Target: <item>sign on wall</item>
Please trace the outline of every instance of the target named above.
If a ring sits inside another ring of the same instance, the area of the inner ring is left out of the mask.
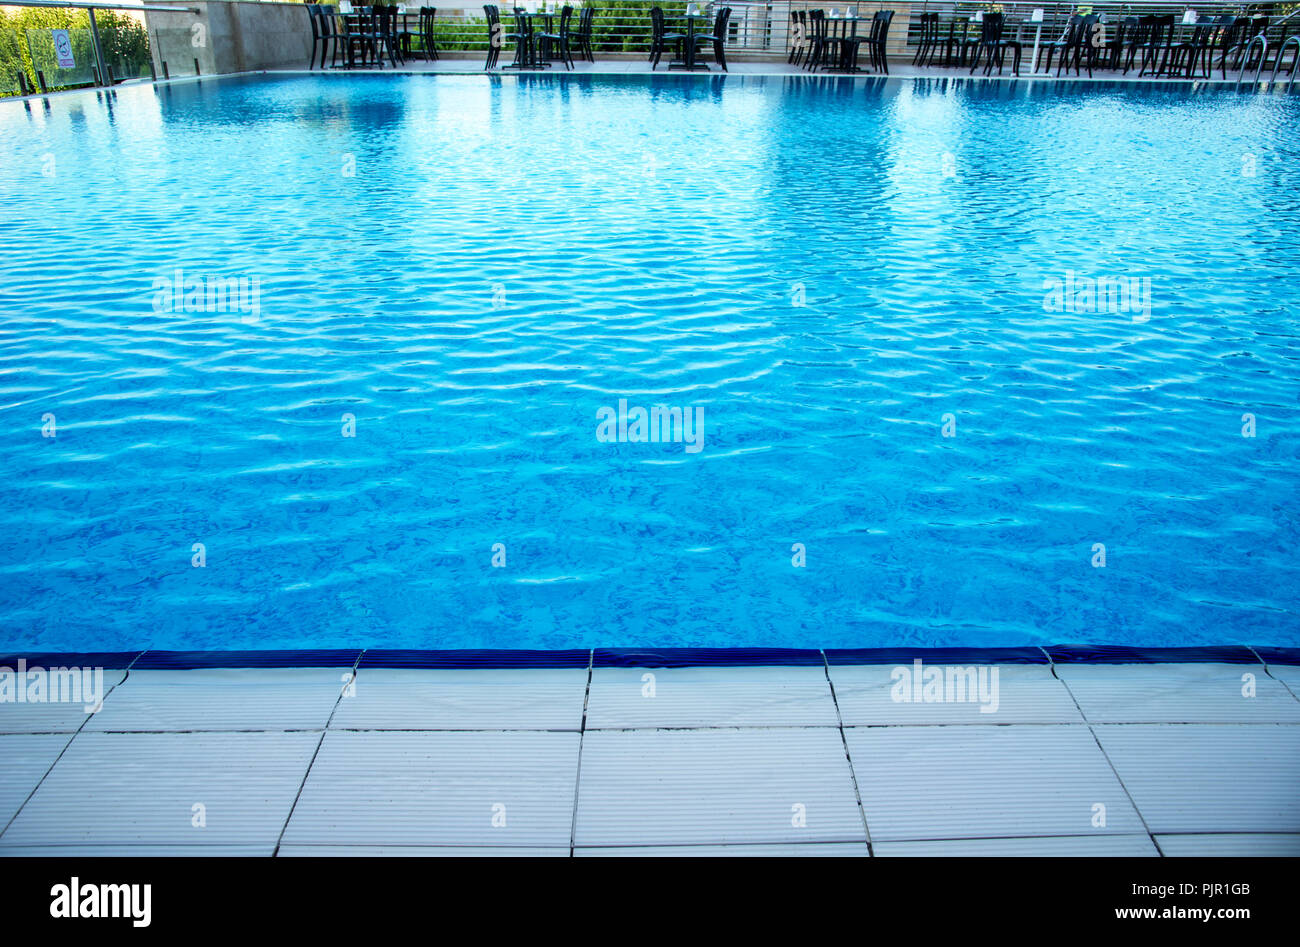
[[[68,29],[55,29],[51,31],[53,39],[56,60],[59,68],[66,69],[75,68],[75,60]]]

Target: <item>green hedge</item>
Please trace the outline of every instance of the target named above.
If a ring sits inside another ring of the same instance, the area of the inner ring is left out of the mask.
[[[39,89],[27,39],[27,31],[56,29],[89,30],[89,15],[85,9],[12,8],[0,11],[0,95],[15,95],[20,91],[18,73],[25,73],[30,89]],[[148,37],[143,24],[125,13],[100,9],[96,14],[101,46],[107,63],[117,79],[149,75],[150,55]],[[96,63],[88,32],[72,34],[74,56],[79,65]],[[47,82],[54,82],[54,76],[46,75]],[[51,91],[62,87],[51,84]]]

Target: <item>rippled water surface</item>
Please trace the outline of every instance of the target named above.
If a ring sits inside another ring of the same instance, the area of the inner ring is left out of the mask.
[[[1300,644],[1297,490],[1300,420],[1296,294],[1300,269],[1300,98],[1152,88],[720,77],[332,77],[227,79],[0,105],[0,581],[1,649],[159,648],[1002,645],[1055,642]],[[619,404],[703,408],[703,446],[599,441],[597,412]],[[1043,286],[1065,276],[1127,276],[1150,288],[1150,314],[1054,304]],[[158,287],[180,267],[183,279],[255,278],[244,311],[167,312]]]

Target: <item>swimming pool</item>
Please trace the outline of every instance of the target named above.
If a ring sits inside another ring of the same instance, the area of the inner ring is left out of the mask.
[[[389,647],[422,648],[996,646],[1076,641],[1139,645],[1300,644],[1296,501],[1300,428],[1295,291],[1300,270],[1298,98],[1162,87],[756,77],[329,76],[236,77],[0,105],[0,386],[0,649]],[[635,408],[678,408],[662,442],[638,442]]]

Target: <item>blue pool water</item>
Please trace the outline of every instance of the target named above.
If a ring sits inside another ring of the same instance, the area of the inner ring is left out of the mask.
[[[1125,644],[1300,644],[1297,491],[1300,421],[1296,288],[1300,283],[1300,98],[1161,88],[783,78],[330,76],[216,80],[0,105],[0,650],[157,648],[1011,645],[1067,641]],[[619,404],[703,409],[703,443],[602,443],[596,415]],[[197,313],[160,287],[187,279],[246,278],[248,295]],[[1139,311],[1046,291],[1069,270],[1077,281],[1123,275]]]

